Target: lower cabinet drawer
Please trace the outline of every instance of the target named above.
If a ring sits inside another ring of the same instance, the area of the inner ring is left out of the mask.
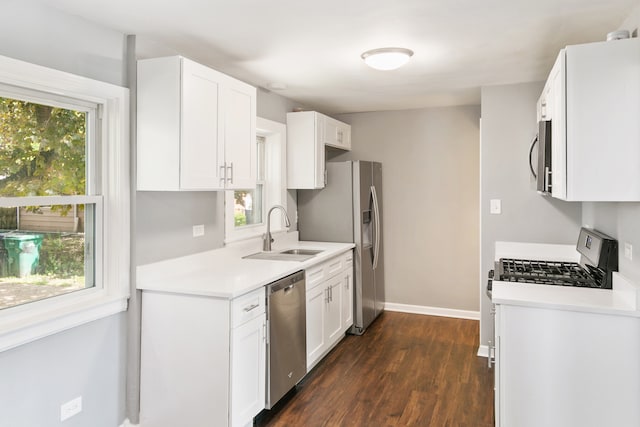
[[[353,265],[353,250],[347,252],[339,255],[312,267],[305,269],[306,291],[311,290],[321,283],[339,273],[344,269]]]
[[[325,280],[325,266],[323,262],[321,264],[311,267],[305,270],[305,282],[306,290],[308,291],[314,288]]]
[[[261,288],[236,298],[231,301],[231,327],[234,328],[265,313],[266,312],[265,305],[266,303],[265,288],[261,286]]]

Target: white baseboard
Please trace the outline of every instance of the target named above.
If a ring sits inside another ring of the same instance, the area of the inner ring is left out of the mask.
[[[385,310],[399,312],[436,316],[457,318],[475,320],[480,320],[480,312],[476,311],[470,311],[444,308],[402,304],[386,302],[385,305]]]
[[[140,425],[131,423],[128,419],[125,419],[121,425],[120,427],[137,427]]]
[[[489,350],[487,345],[480,345],[478,349],[477,356],[482,357],[488,357],[488,354]]]

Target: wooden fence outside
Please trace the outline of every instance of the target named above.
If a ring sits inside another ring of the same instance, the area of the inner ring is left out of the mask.
[[[26,207],[21,207],[18,213],[16,208],[4,208],[0,209],[0,229],[9,230],[19,230],[39,232],[84,232],[84,209],[72,208],[66,215],[62,215],[59,211],[54,211],[49,207],[40,207],[38,211],[34,212],[30,212]]]

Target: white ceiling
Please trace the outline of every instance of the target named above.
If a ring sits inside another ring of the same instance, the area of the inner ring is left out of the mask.
[[[390,110],[452,105],[480,104],[480,86],[544,80],[559,49],[568,44],[605,40],[607,32],[617,30],[639,0],[324,0],[311,2],[303,0],[113,0],[105,1],[69,0],[39,0],[50,6],[128,34],[136,34],[138,57],[149,57],[178,53],[257,86],[268,88],[270,83],[284,83],[288,88],[277,92],[304,105],[328,113]],[[360,58],[361,53],[369,49],[390,46],[406,47],[416,52],[405,68],[386,72],[369,69]]]

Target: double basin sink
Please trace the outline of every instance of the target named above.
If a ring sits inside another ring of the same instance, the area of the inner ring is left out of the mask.
[[[296,261],[301,262],[309,259],[322,252],[322,250],[302,249],[288,249],[283,251],[261,252],[242,257],[245,259],[278,260],[279,261]]]

